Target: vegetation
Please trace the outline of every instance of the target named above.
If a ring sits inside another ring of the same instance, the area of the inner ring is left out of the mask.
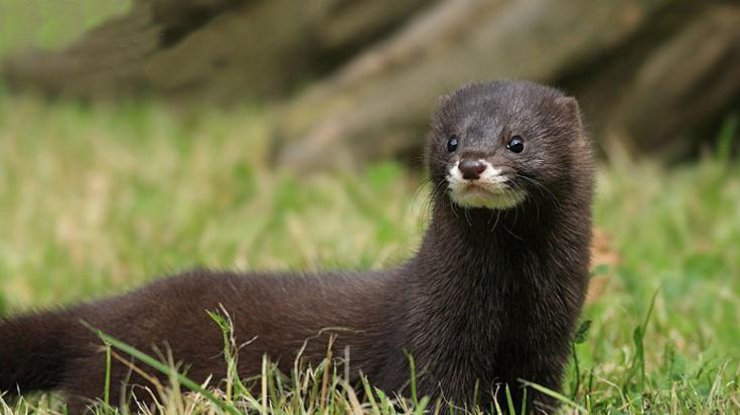
[[[130,0],[98,0],[53,1],[33,0],[29,1],[21,0],[7,0],[0,3],[0,57],[4,57],[11,53],[20,52],[26,48],[33,47],[58,50],[73,41],[87,30],[92,28],[111,15],[124,12],[130,6]]]
[[[0,97],[0,284],[2,314],[82,300],[127,289],[162,274],[197,265],[249,269],[375,268],[395,264],[412,254],[426,222],[428,192],[419,173],[392,163],[378,164],[357,175],[322,176],[300,179],[272,171],[266,161],[269,111],[255,104],[230,112],[207,111],[187,118],[155,104],[92,107],[71,103],[44,104],[33,97]],[[610,235],[621,262],[608,273],[605,293],[586,308],[584,316],[592,326],[583,343],[573,346],[579,362],[568,373],[564,394],[583,410],[596,413],[729,413],[740,409],[738,353],[740,310],[740,210],[740,168],[721,154],[704,157],[696,163],[667,169],[653,164],[616,160],[600,169],[596,210],[597,223]],[[339,385],[321,406],[322,375],[313,373],[286,380],[267,372],[265,379],[269,400],[237,388],[215,394],[223,405],[247,406],[276,413],[297,413],[332,405],[331,412],[393,410],[385,403],[354,402],[351,393]],[[29,409],[20,404],[17,414],[59,408],[42,400]],[[183,410],[178,391],[171,393],[167,413]],[[202,394],[187,400],[209,407]],[[728,120],[725,136],[733,138],[733,123]],[[341,375],[329,380],[341,383]]]
[[[378,268],[395,264],[411,256],[423,231],[428,211],[428,194],[421,173],[394,163],[375,164],[360,173],[300,178],[272,170],[267,155],[272,110],[250,102],[230,111],[203,110],[195,114],[181,113],[155,103],[124,103],[116,106],[44,101],[31,96],[10,96],[0,90],[0,315],[69,303],[120,292],[158,276],[194,266],[264,269]],[[692,163],[669,167],[612,156],[609,164],[600,166],[595,212],[598,225],[609,235],[620,260],[616,266],[595,268],[607,282],[602,294],[585,308],[583,319],[592,322],[577,345],[562,393],[565,413],[658,413],[719,414],[740,412],[740,208],[740,167],[727,151],[738,134],[738,117],[728,117],[718,142],[720,149]],[[242,381],[234,378],[197,393],[186,393],[187,379],[172,374],[174,388],[164,389],[165,413],[243,412],[285,414],[324,413],[418,413],[435,405],[419,397],[391,405],[392,396],[363,401],[333,368],[324,366],[281,376],[265,361],[262,377]],[[1,414],[43,414],[64,411],[55,397],[41,396],[18,402],[0,401]],[[25,41],[44,45],[83,29],[63,22],[65,14],[59,13],[58,29]],[[0,54],[5,52],[27,27],[4,25],[10,14],[0,14]],[[0,4],[0,10],[19,14],[26,2]],[[213,316],[225,331],[227,357],[232,354],[226,319]],[[109,339],[111,360],[125,347]],[[101,414],[115,411],[103,404],[97,409]]]

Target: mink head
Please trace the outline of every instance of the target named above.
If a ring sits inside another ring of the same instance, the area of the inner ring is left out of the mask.
[[[590,181],[590,150],[584,135],[577,102],[559,91],[539,84],[523,81],[500,81],[491,83],[465,85],[450,95],[441,98],[439,108],[433,117],[427,145],[427,160],[433,185],[448,189],[446,195],[457,205],[467,208],[508,209],[537,198],[559,199],[563,194],[576,191],[580,182]]]

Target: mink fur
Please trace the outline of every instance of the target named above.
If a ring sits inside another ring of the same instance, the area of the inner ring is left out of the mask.
[[[336,335],[335,355],[343,358],[347,350],[354,382],[364,373],[371,383],[389,393],[407,394],[410,375],[407,353],[413,357],[418,375],[418,393],[460,407],[478,404],[489,410],[496,402],[506,411],[504,387],[509,386],[518,411],[524,397],[523,379],[558,391],[569,355],[571,338],[587,290],[591,225],[592,173],[590,146],[582,127],[577,101],[552,88],[525,81],[502,81],[467,85],[442,98],[428,133],[426,155],[433,191],[431,220],[416,256],[396,268],[370,272],[334,272],[309,274],[259,273],[195,270],[164,278],[127,294],[67,308],[18,316],[0,322],[0,390],[12,394],[41,390],[59,390],[66,396],[71,414],[81,413],[89,403],[103,395],[106,359],[99,340],[88,326],[92,326],[143,351],[169,350],[194,381],[201,382],[210,376],[224,378],[223,336],[206,311],[226,310],[232,320],[237,343],[249,342],[239,351],[239,375],[246,378],[260,373],[263,353],[289,372],[300,349],[304,362],[317,362],[325,356],[329,335]],[[506,178],[506,187],[527,195],[515,207],[500,209],[459,206],[448,192],[450,170],[462,157],[485,160]],[[112,370],[112,404],[132,396],[147,401],[149,382],[114,359]],[[557,403],[529,387],[526,394],[528,411],[553,412]],[[514,134],[524,139],[525,150],[517,154],[507,149],[507,142]],[[135,361],[150,374],[166,380],[153,369]],[[459,139],[455,152],[448,145],[451,135]]]

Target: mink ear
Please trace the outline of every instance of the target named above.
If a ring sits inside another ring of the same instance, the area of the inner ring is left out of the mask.
[[[570,96],[563,97],[555,98],[555,103],[563,109],[564,113],[571,121],[575,122],[580,130],[584,129],[583,128],[581,114],[579,105],[577,101],[574,97]]]

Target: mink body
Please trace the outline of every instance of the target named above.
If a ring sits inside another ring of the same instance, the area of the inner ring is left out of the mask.
[[[509,386],[517,412],[525,397],[522,379],[558,390],[569,354],[571,337],[585,296],[588,279],[592,183],[591,154],[575,100],[554,89],[521,80],[467,85],[442,98],[428,134],[426,156],[433,189],[431,221],[416,255],[400,267],[382,271],[303,274],[255,273],[197,270],[162,279],[131,293],[61,310],[24,315],[0,322],[0,390],[13,393],[55,389],[64,392],[71,413],[80,413],[104,392],[105,356],[90,325],[145,352],[169,349],[194,381],[224,378],[223,336],[206,311],[226,310],[232,319],[237,343],[250,342],[239,351],[239,375],[246,378],[260,373],[264,353],[284,371],[291,371],[299,349],[305,362],[317,362],[326,355],[328,336],[336,336],[334,351],[341,358],[348,350],[354,382],[361,373],[385,392],[406,394],[410,374],[407,353],[413,356],[418,375],[418,393],[460,407],[478,404],[489,410],[496,402],[506,411],[504,387]],[[150,399],[142,388],[151,384],[116,361],[112,371],[112,404],[133,393],[137,399]],[[555,401],[528,387],[526,397],[528,411],[553,412]]]

